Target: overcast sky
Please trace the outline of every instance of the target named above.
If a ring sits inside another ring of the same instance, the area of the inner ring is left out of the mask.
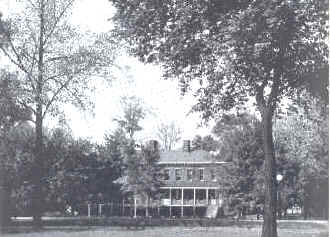
[[[182,130],[184,139],[191,139],[197,134],[205,135],[209,132],[209,128],[199,128],[200,120],[197,114],[187,115],[195,101],[192,95],[181,96],[177,81],[166,81],[161,78],[161,69],[159,66],[145,65],[141,63],[136,59],[123,56],[118,59],[118,64],[124,68],[128,68],[128,72],[118,73],[116,78],[111,87],[104,88],[99,88],[95,98],[95,117],[87,119],[76,112],[71,114],[71,125],[74,132],[78,135],[92,137],[97,140],[101,140],[105,131],[113,129],[115,125],[112,120],[118,113],[121,109],[119,104],[120,96],[135,95],[143,100],[145,106],[150,112],[142,124],[144,131],[137,135],[140,140],[156,138],[156,134],[157,126],[162,122],[168,122],[175,121]],[[107,20],[113,15],[114,9],[111,5],[108,0],[100,0],[96,1],[90,0],[80,0],[73,12],[72,22],[91,31],[100,32],[105,32],[112,28],[111,22]],[[86,129],[81,130],[82,126]]]
[[[122,72],[118,71],[116,77],[111,86],[102,84],[99,84],[96,91],[91,98],[95,103],[94,115],[84,112],[79,111],[71,106],[66,106],[66,118],[75,136],[88,137],[95,141],[102,142],[103,136],[106,131],[112,131],[115,127],[115,123],[111,121],[118,115],[121,109],[119,104],[120,96],[135,95],[141,98],[145,106],[150,112],[142,124],[144,130],[138,134],[137,139],[144,140],[156,138],[156,130],[158,125],[162,122],[164,123],[174,121],[183,131],[183,139],[192,139],[196,134],[207,135],[210,129],[205,127],[197,127],[201,122],[197,114],[187,115],[195,101],[192,95],[181,96],[177,81],[166,81],[161,78],[161,68],[158,66],[144,65],[137,60],[124,55],[117,60],[118,65],[128,70]],[[106,32],[111,29],[112,25],[108,19],[113,15],[114,9],[107,0],[77,0],[72,13],[72,23],[79,26],[80,29],[95,32]],[[0,7],[4,13],[13,11],[16,6],[14,0],[0,0]]]

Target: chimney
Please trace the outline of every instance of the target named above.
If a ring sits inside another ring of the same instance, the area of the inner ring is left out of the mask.
[[[159,149],[158,141],[156,140],[151,140],[148,142],[150,147],[155,151]]]
[[[191,152],[191,141],[189,140],[184,140],[183,143],[183,151],[186,152]]]

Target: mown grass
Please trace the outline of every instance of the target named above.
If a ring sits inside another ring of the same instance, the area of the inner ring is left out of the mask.
[[[46,227],[43,231],[36,232],[31,229],[23,229],[17,228],[10,231],[11,232],[4,233],[0,236],[13,237],[55,237],[59,236],[64,237],[129,237],[199,237],[256,237],[261,236],[261,225],[243,225],[245,226],[233,225],[235,226],[211,227],[147,227],[144,229],[134,229],[128,230],[122,227]],[[278,228],[278,237],[324,237],[328,236],[328,226],[310,225],[306,227],[305,223],[300,223],[293,226]]]

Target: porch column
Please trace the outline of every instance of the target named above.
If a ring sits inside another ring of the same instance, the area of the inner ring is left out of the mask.
[[[223,203],[223,198],[224,198],[222,193],[221,190],[218,190],[218,195],[217,202],[218,200],[218,205],[221,205],[222,207]]]
[[[209,190],[207,187],[206,192],[206,204],[209,205]]]
[[[172,190],[170,187],[169,192],[169,197],[170,201],[169,212],[170,218],[172,215],[172,194],[171,190]]]
[[[98,215],[101,216],[102,216],[102,206],[105,204],[98,204]]]
[[[91,204],[87,204],[88,210],[88,217],[91,217]]]
[[[195,218],[196,206],[196,188],[194,188],[193,191],[193,215]]]
[[[146,197],[147,195],[146,200],[146,208],[145,213],[146,217],[149,217],[149,209],[148,211],[149,205],[149,197],[147,194]]]
[[[181,194],[181,217],[183,217],[184,213],[184,206],[183,208],[184,199],[183,194],[184,196],[184,190],[182,187]]]
[[[138,217],[137,216],[137,200],[135,194],[134,196],[134,218]]]

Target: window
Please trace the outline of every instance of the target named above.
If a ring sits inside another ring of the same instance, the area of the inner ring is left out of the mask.
[[[170,178],[170,170],[169,169],[165,169],[164,172],[164,180],[169,180]]]
[[[188,181],[192,181],[193,179],[193,169],[187,169],[187,179]]]
[[[182,169],[175,169],[175,176],[177,181],[182,180]]]
[[[204,180],[204,169],[199,169],[199,180],[202,181]]]
[[[210,175],[211,181],[216,181],[216,179],[215,170],[213,169],[210,170]]]

